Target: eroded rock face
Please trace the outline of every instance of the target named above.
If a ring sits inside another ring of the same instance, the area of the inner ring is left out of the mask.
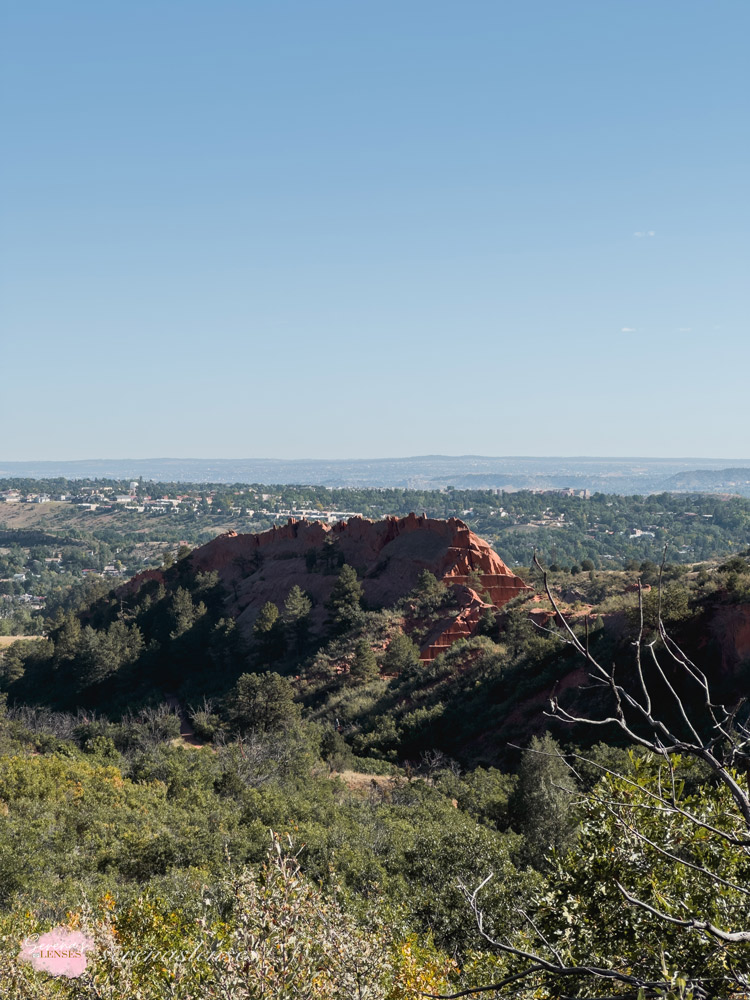
[[[475,591],[462,585],[457,585],[459,612],[455,617],[447,615],[435,623],[428,633],[420,650],[420,658],[426,662],[435,658],[459,640],[471,638],[477,631],[484,609],[494,606],[484,601]]]
[[[487,544],[458,519],[438,520],[412,514],[402,518],[389,517],[379,522],[357,517],[331,525],[291,519],[285,525],[257,534],[226,533],[194,551],[190,557],[192,572],[217,571],[230,596],[230,609],[245,632],[249,632],[261,606],[269,600],[281,607],[293,585],[298,584],[313,600],[313,626],[321,627],[326,615],[324,605],[337,578],[338,566],[345,562],[357,570],[369,607],[391,606],[414,588],[423,569],[458,589],[460,613],[447,630],[444,640],[431,634],[421,654],[428,659],[457,639],[473,634],[486,603],[466,585],[473,570],[478,573],[482,589],[498,609],[521,591],[529,589]]]

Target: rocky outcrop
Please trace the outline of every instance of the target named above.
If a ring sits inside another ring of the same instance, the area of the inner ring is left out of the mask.
[[[486,602],[474,591],[459,584],[457,596],[460,610],[455,617],[445,617],[438,620],[428,632],[420,649],[420,658],[425,661],[430,661],[452,646],[458,640],[471,638],[476,632],[484,610],[493,606]]]
[[[292,519],[283,525],[258,534],[226,533],[194,551],[189,558],[193,573],[217,571],[229,595],[229,610],[248,633],[261,606],[269,600],[281,607],[293,585],[298,584],[313,600],[313,626],[321,627],[326,615],[324,606],[337,577],[338,567],[344,562],[357,569],[369,607],[390,607],[414,588],[422,571],[427,569],[438,579],[456,587],[459,594],[459,615],[441,635],[430,635],[422,653],[428,659],[457,639],[473,634],[486,602],[466,584],[477,584],[495,607],[501,607],[517,594],[529,589],[487,544],[458,519],[439,520],[412,514],[375,521],[357,517],[331,525]],[[135,588],[145,574],[130,583]]]

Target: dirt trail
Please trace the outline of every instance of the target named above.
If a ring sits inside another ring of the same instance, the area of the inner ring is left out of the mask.
[[[204,742],[197,737],[193,727],[183,705],[179,700],[176,694],[171,693],[165,695],[165,699],[170,708],[174,709],[180,718],[180,741],[188,746],[199,748],[205,746]]]

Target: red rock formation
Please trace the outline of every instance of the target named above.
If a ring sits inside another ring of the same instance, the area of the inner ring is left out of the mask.
[[[404,518],[391,517],[375,522],[357,516],[333,525],[290,519],[285,525],[257,534],[226,533],[197,549],[190,556],[193,572],[217,571],[230,596],[230,610],[246,632],[250,630],[260,607],[268,600],[281,606],[295,583],[308,593],[314,601],[313,622],[320,627],[326,615],[324,605],[336,580],[336,564],[340,559],[357,569],[368,604],[372,607],[392,605],[414,588],[423,569],[461,590],[460,613],[441,636],[430,636],[422,655],[429,658],[458,638],[473,634],[485,603],[465,585],[474,570],[495,607],[500,607],[528,586],[505,565],[498,555],[459,519],[439,520],[411,514]],[[330,549],[336,561],[323,573],[325,550]],[[305,556],[314,550],[319,564],[311,569]]]
[[[475,634],[483,611],[492,606],[483,601],[476,592],[462,585],[459,594],[459,605],[461,609],[456,617],[444,618],[438,621],[429,632],[420,650],[420,658],[425,661],[431,661],[460,639],[467,639]]]
[[[164,583],[164,571],[160,569],[149,569],[142,572],[117,588],[117,594],[124,596],[137,593],[144,584],[150,580],[156,580],[160,583]]]

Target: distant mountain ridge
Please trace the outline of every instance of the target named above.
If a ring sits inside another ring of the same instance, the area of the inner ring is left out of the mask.
[[[350,459],[187,459],[175,458],[0,462],[0,478],[61,478],[139,479],[157,482],[215,483],[249,483],[275,485],[319,485],[329,487],[367,487],[429,489],[447,488],[520,490],[569,488],[607,493],[644,494],[675,490],[722,492],[732,491],[750,495],[750,459],[559,457],[528,457],[446,456],[432,455],[403,458]],[[726,490],[726,482],[738,482],[737,490]]]
[[[750,495],[750,467],[737,467],[718,470],[710,469],[699,469],[675,474],[668,480],[669,488],[677,491],[694,492],[723,492],[740,493],[744,495]]]

